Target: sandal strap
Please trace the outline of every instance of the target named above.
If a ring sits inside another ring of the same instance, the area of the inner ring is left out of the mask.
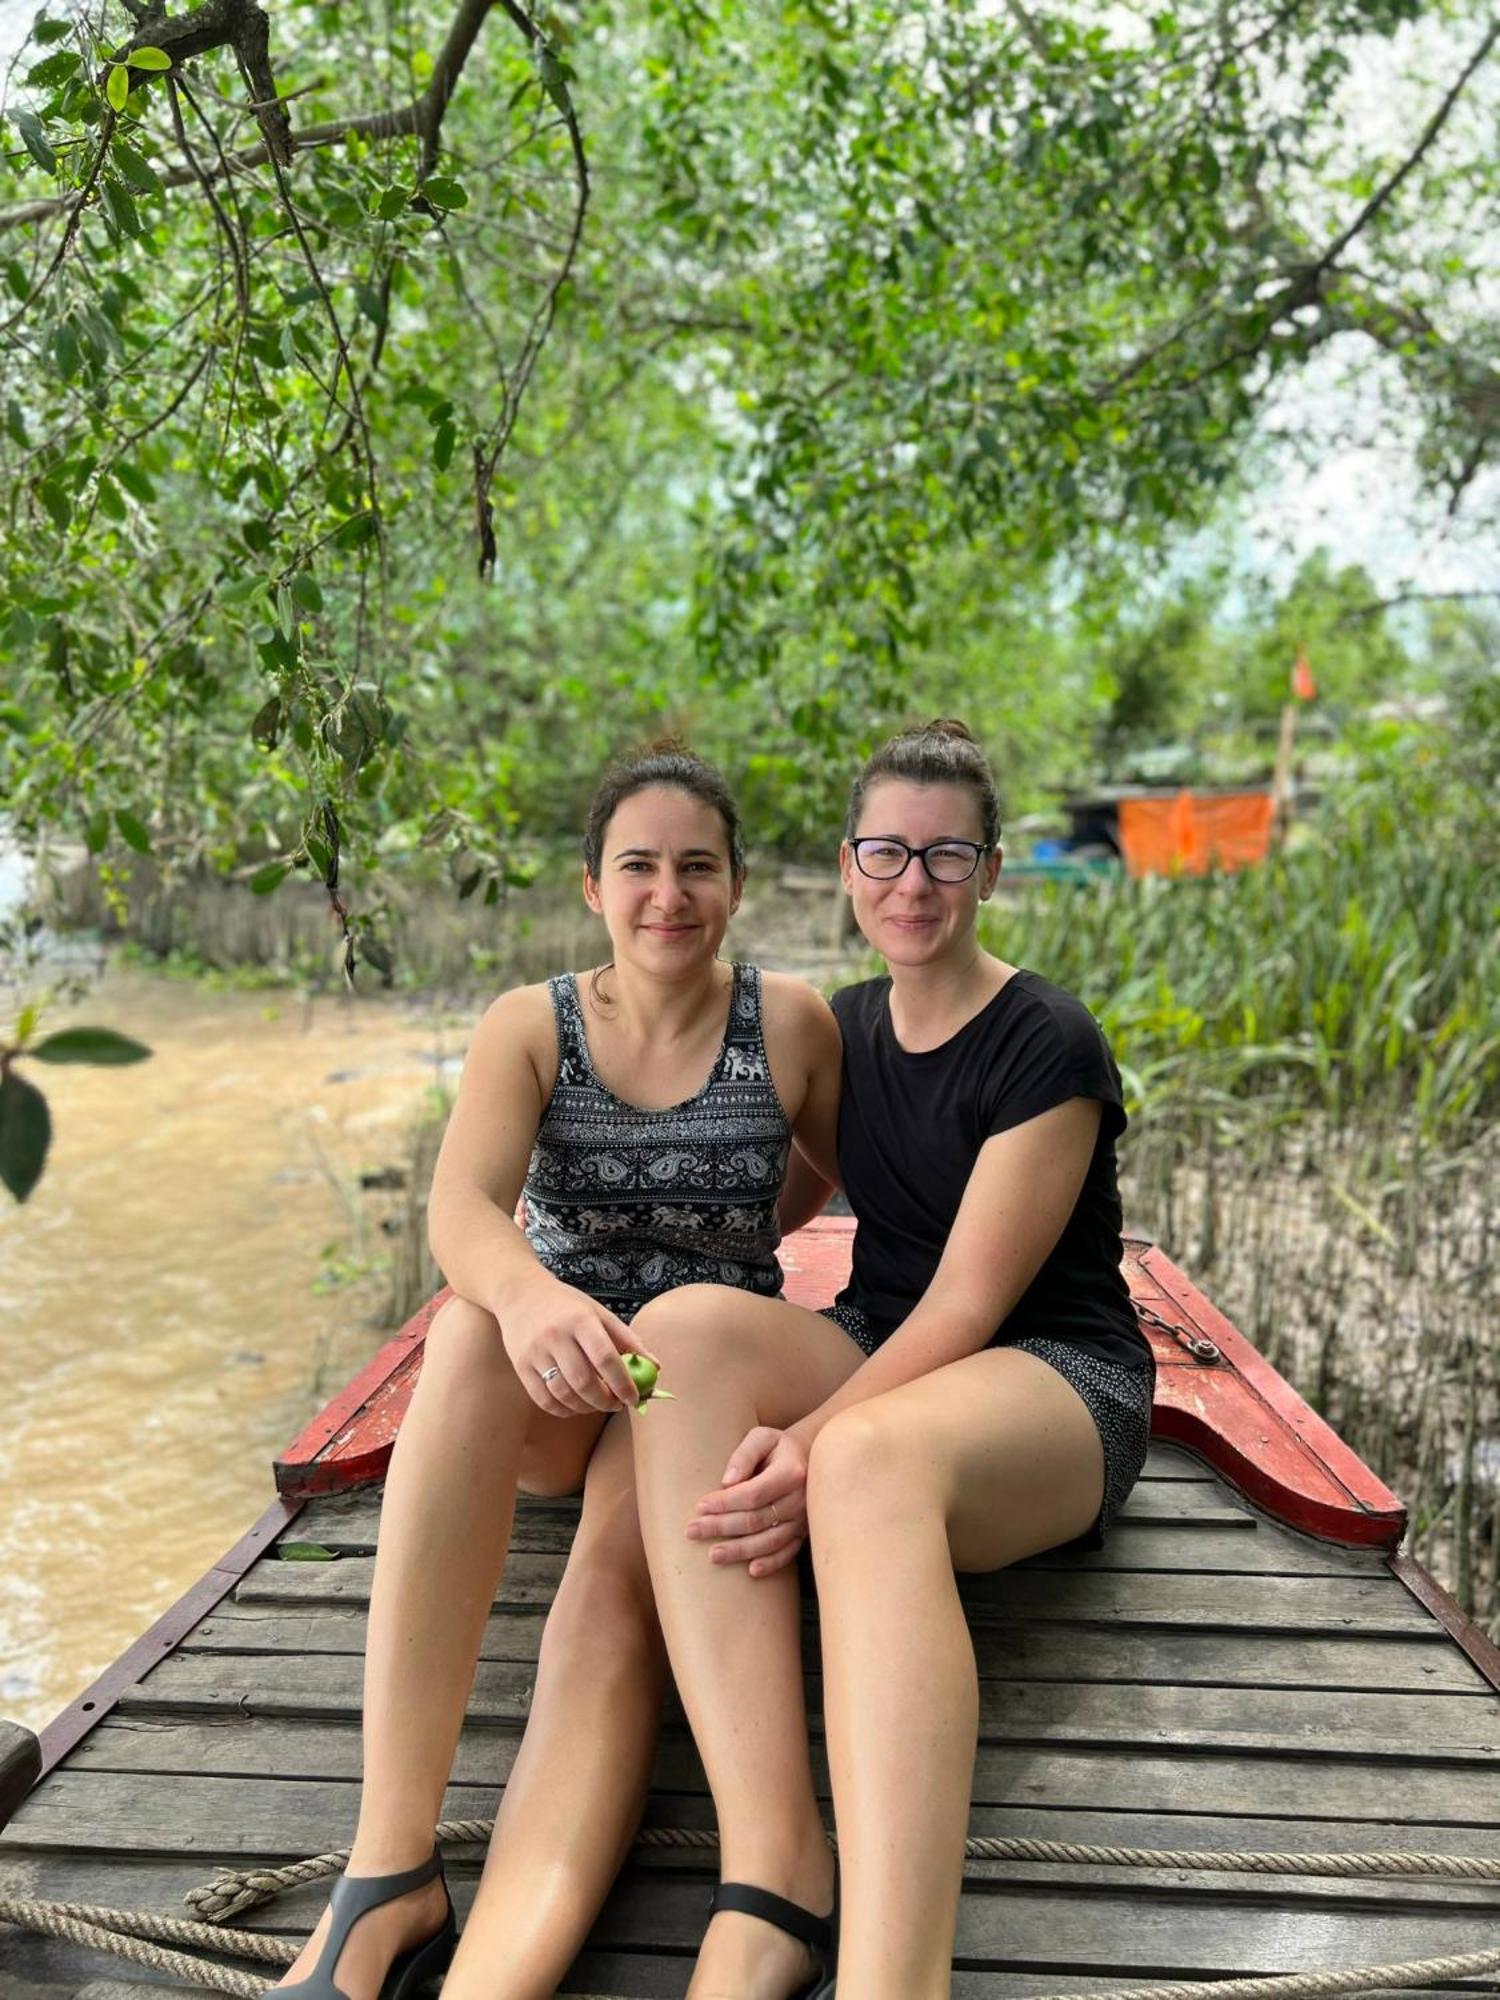
[[[353,1877],[342,1875],[335,1881],[329,1897],[330,1927],[320,1954],[307,1979],[286,1990],[287,1996],[297,1996],[297,2000],[346,2000],[342,1990],[334,1982],[333,1975],[348,1939],[359,1920],[370,1912],[443,1875],[441,1856],[435,1848],[428,1860],[412,1869],[384,1875]]]
[[[746,1914],[759,1918],[781,1929],[816,1951],[827,1953],[834,1942],[832,1922],[783,1897],[752,1885],[733,1882],[721,1882],[715,1890],[710,1907],[711,1915],[721,1911]]]

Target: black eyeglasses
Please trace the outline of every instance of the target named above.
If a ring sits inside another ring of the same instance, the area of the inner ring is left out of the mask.
[[[868,878],[883,881],[898,880],[914,857],[920,861],[929,879],[936,883],[955,884],[970,880],[988,849],[987,845],[959,839],[947,839],[916,848],[895,837],[863,835],[850,842],[857,868]]]

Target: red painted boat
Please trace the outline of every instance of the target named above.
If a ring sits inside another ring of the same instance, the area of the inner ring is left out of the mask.
[[[1407,1516],[1400,1502],[1158,1247],[1132,1238],[1127,1244],[1125,1270],[1141,1323],[1153,1347],[1158,1369],[1152,1436],[1193,1451],[1257,1507],[1289,1527],[1347,1546],[1395,1550]],[[382,1477],[417,1377],[427,1328],[449,1294],[445,1289],[429,1301],[290,1445],[274,1467],[279,1492],[291,1500],[338,1492]],[[827,1304],[847,1279],[854,1227],[851,1217],[823,1217],[803,1228],[782,1247],[787,1297],[812,1308]]]
[[[1102,1552],[1051,1551],[991,1576],[962,1578],[979,1676],[981,1721],[969,1826],[981,1842],[1067,1844],[1072,1859],[970,1859],[960,1907],[954,2000],[1008,2000],[1133,1979],[1213,1980],[1348,1965],[1428,1965],[1488,1949],[1500,1911],[1500,1651],[1401,1547],[1403,1505],[1157,1247],[1131,1240],[1125,1257],[1130,1289],[1158,1365],[1152,1453]],[[417,1377],[439,1294],[309,1423],[276,1463],[277,1498],[238,1544],[44,1732],[41,1745],[0,1725],[0,1896],[176,1911],[219,1862],[255,1871],[340,1846],[357,1806],[364,1622],[379,1531],[379,1485]],[[715,1858],[693,1844],[713,1823],[705,1781],[679,1712],[667,1710],[643,1838],[559,1993],[678,2000],[685,1989]],[[490,1815],[525,1726],[546,1609],[566,1561],[577,1502],[524,1501],[517,1511],[506,1577],[488,1622],[445,1812],[461,1821]],[[58,2000],[117,2000],[116,1965],[82,1944],[43,1941],[0,1918],[0,1991]],[[789,1297],[815,1307],[830,1300],[847,1274],[853,1223],[822,1217],[782,1246]],[[316,1921],[327,1886],[314,1880],[239,1921],[293,1939]],[[461,1913],[474,1897],[483,1848],[462,1841],[449,1850],[449,1877]],[[1458,1857],[1465,1879],[1401,1879],[1392,1851]],[[1489,1960],[1483,1985],[1416,1977],[1372,1982],[1390,1990],[1496,1990]],[[1349,1880],[1329,1858],[1381,1858],[1386,1875]]]

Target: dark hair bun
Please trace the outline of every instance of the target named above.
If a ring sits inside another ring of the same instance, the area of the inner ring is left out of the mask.
[[[872,754],[853,786],[846,822],[846,839],[855,837],[866,793],[875,782],[884,778],[927,784],[959,784],[971,791],[980,815],[985,846],[997,846],[1000,832],[998,802],[993,771],[982,748],[966,724],[956,718],[941,717],[902,730]]]

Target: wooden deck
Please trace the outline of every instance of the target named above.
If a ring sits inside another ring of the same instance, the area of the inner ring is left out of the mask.
[[[1034,1561],[966,1586],[982,1673],[982,1723],[971,1830],[1142,1846],[1500,1853],[1500,1703],[1485,1676],[1378,1553],[1323,1546],[1258,1517],[1214,1474],[1177,1447],[1158,1445],[1106,1552]],[[159,1664],[149,1666],[29,1798],[0,1840],[0,1893],[182,1911],[180,1897],[223,1862],[286,1861],[345,1843],[355,1813],[361,1654],[380,1496],[372,1489],[307,1502],[281,1536],[337,1551],[336,1562],[283,1561],[271,1545]],[[1500,1886],[977,1862],[965,1882],[953,1992],[961,2000],[994,2000],[1165,1976],[1216,1976],[1411,1959],[1493,1945]],[[541,1629],[577,1514],[573,1503],[524,1503],[486,1642],[446,1809],[451,1817],[491,1815],[523,1729]],[[683,1992],[703,1920],[713,1858],[646,1851],[627,1869],[562,1992],[666,2000]],[[0,1992],[6,2000],[141,2000],[163,1990],[118,1961],[0,1930]],[[657,1825],[712,1825],[700,1765],[678,1715],[669,1712],[648,1818]],[[323,1884],[288,1894],[240,1922],[292,1934],[311,1926],[327,1891]],[[449,1870],[461,1915],[471,1896],[481,1856],[458,1849]],[[808,1660],[816,1702],[816,1637],[809,1612]]]

